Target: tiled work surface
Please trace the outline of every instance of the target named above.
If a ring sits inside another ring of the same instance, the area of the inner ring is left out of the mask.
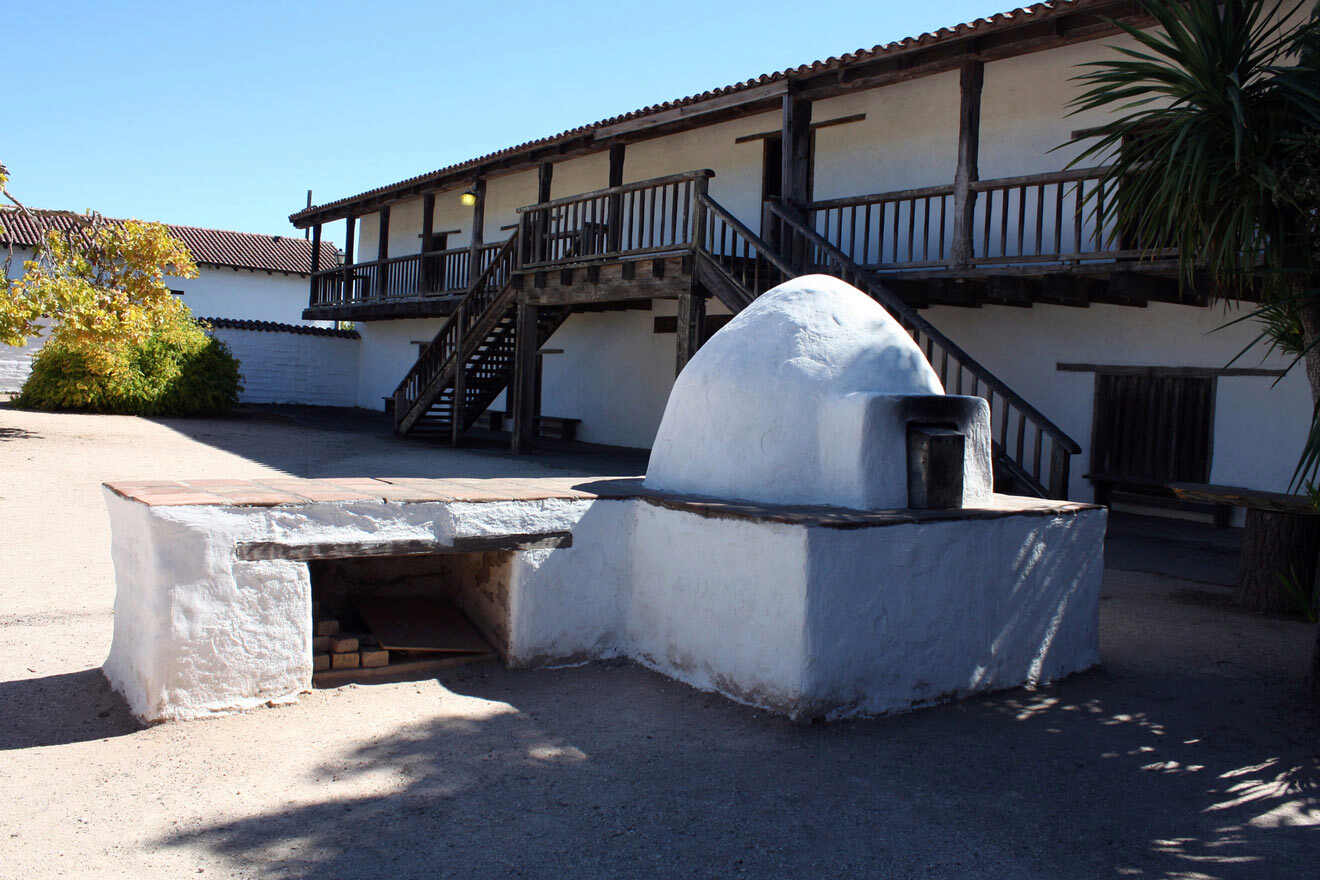
[[[995,518],[1004,516],[1068,514],[1094,505],[997,494],[988,505],[956,510],[911,510],[859,511],[828,507],[788,507],[657,493],[644,487],[641,477],[584,481],[576,477],[478,478],[380,478],[354,477],[327,479],[276,478],[256,480],[207,479],[184,481],[141,481],[105,483],[108,488],[121,496],[151,506],[208,505],[243,506],[297,505],[318,502],[477,502],[643,498],[651,503],[704,516],[765,520],[796,525],[816,525],[837,528],[858,528],[942,520]]]

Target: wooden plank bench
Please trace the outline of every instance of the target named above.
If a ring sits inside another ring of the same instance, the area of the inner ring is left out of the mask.
[[[575,440],[580,419],[548,416],[543,415],[536,418],[536,435],[541,438],[569,441]],[[512,414],[508,411],[487,410],[480,415],[473,426],[492,431],[508,431],[512,421]]]
[[[1142,506],[1177,510],[1207,515],[1211,517],[1216,527],[1225,528],[1230,525],[1235,504],[1223,498],[1206,496],[1196,498],[1175,491],[1175,486],[1191,487],[1195,484],[1137,478],[1112,474],[1093,473],[1085,475],[1094,485],[1096,503],[1109,507],[1115,502]]]

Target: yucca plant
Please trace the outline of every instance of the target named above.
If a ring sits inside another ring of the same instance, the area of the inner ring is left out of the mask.
[[[1118,196],[1097,209],[1099,219],[1149,247],[1177,247],[1182,284],[1206,283],[1220,296],[1240,296],[1249,290],[1259,295],[1261,304],[1242,319],[1259,322],[1258,340],[1304,364],[1313,398],[1311,429],[1290,486],[1313,490],[1320,463],[1320,203],[1320,4],[1295,0],[1139,0],[1156,25],[1146,29],[1115,21],[1136,45],[1115,47],[1119,57],[1085,64],[1076,79],[1083,91],[1072,104],[1075,113],[1105,109],[1114,119],[1074,140],[1083,147],[1075,164],[1109,164],[1105,188]],[[1320,629],[1312,659],[1312,696],[1320,703]]]
[[[1118,195],[1102,206],[1103,220],[1135,241],[1178,249],[1182,284],[1207,284],[1219,296],[1259,295],[1262,304],[1244,317],[1259,323],[1261,340],[1305,364],[1314,402],[1320,402],[1320,277],[1316,276],[1320,205],[1320,21],[1316,0],[1140,0],[1156,27],[1115,22],[1137,45],[1115,47],[1118,57],[1084,64],[1075,80],[1083,90],[1071,105],[1074,114],[1101,109],[1113,113],[1112,121],[1080,134],[1073,143],[1084,147],[1073,164],[1107,164],[1106,190]],[[1293,488],[1304,486],[1320,473],[1320,410],[1315,409],[1310,439],[1294,473]]]

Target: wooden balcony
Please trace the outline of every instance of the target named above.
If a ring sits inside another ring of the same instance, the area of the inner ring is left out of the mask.
[[[1141,306],[1152,300],[1183,302],[1176,279],[1177,255],[1174,250],[1137,247],[1106,212],[1114,192],[1106,192],[1105,167],[970,182],[966,207],[959,212],[954,184],[812,202],[808,207],[809,223],[823,238],[915,306],[995,304],[1029,306],[1034,302],[1081,306],[1096,302]]]
[[[355,320],[441,316],[449,315],[469,287],[474,250],[470,248],[454,248],[339,266],[314,273],[311,278],[311,293],[308,307],[303,314],[304,319]],[[475,251],[479,264],[476,275],[486,268],[503,243],[482,246]]]
[[[1083,306],[1094,302],[1141,306],[1151,301],[1188,302],[1176,281],[1176,254],[1172,251],[1136,247],[1107,214],[1104,167],[971,182],[961,206],[954,184],[819,201],[806,205],[806,223],[826,243],[914,307],[1053,304]],[[518,246],[510,269],[527,303],[591,308],[678,297],[690,288],[698,248],[707,258],[707,269],[730,276],[741,288],[758,294],[781,275],[771,263],[772,257],[792,263],[802,271],[822,271],[831,263],[817,247],[802,253],[769,253],[753,232],[726,212],[711,210],[705,184],[715,173],[701,169],[519,207]],[[307,318],[362,320],[449,315],[476,275],[487,269],[503,242],[472,248],[455,248],[340,266],[313,274]],[[767,212],[761,227],[771,249],[778,242]]]

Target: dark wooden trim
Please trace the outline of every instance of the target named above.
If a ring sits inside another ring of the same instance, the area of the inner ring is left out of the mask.
[[[679,295],[677,314],[675,319],[676,331],[676,360],[675,375],[679,374],[704,342],[706,302],[706,294],[694,275],[690,283],[689,290]]]
[[[484,244],[484,218],[486,195],[486,180],[484,176],[477,178],[473,185],[473,190],[476,196],[476,200],[473,206],[472,227],[470,242],[469,283],[475,280],[481,273],[480,261],[482,248]]]
[[[703,123],[696,121],[727,109],[777,98],[788,91],[787,81],[779,81],[712,98],[698,103],[649,114],[645,116],[595,128],[593,134],[598,139],[637,133],[676,122],[686,123],[686,127],[697,127]]]
[[[320,248],[322,233],[322,224],[318,223],[312,227],[310,266],[310,274],[314,274],[319,271],[320,265]]]
[[[984,63],[980,61],[966,61],[960,67],[960,102],[957,159],[954,187],[954,229],[950,255],[953,265],[966,266],[973,258],[973,236],[976,194],[971,184],[979,178],[979,140],[982,96],[984,81]]]
[[[538,306],[520,301],[516,305],[514,373],[509,395],[514,422],[511,433],[511,452],[516,455],[529,453],[535,447],[536,435],[534,412],[536,393],[534,385],[537,376],[538,322]]]
[[[329,542],[307,543],[265,542],[240,542],[235,545],[235,558],[244,561],[288,560],[293,561],[409,556],[564,548],[572,546],[572,533],[568,531],[555,532],[465,537],[456,538],[449,544],[427,540],[404,540],[373,542]]]
[[[552,162],[543,162],[538,167],[538,189],[537,202],[542,203],[550,201],[554,166]]]
[[[1082,363],[1068,363],[1060,362],[1056,364],[1056,371],[1067,372],[1093,373],[1112,375],[1138,375],[1211,378],[1216,377],[1282,377],[1287,373],[1284,369],[1191,367],[1124,365],[1105,365]]]
[[[849,115],[812,123],[811,126],[812,132],[821,129],[866,120],[866,113],[857,113]],[[746,135],[735,138],[734,143],[740,144],[771,138],[781,137],[782,131],[776,130]]]
[[[606,223],[606,249],[613,252],[620,250],[622,233],[622,193],[609,196]],[[623,170],[625,158],[625,144],[616,144],[609,149],[608,189],[614,189],[623,186]]]
[[[421,249],[423,253],[430,252],[433,248],[435,231],[434,227],[435,193],[428,193],[423,197],[422,216]]]

